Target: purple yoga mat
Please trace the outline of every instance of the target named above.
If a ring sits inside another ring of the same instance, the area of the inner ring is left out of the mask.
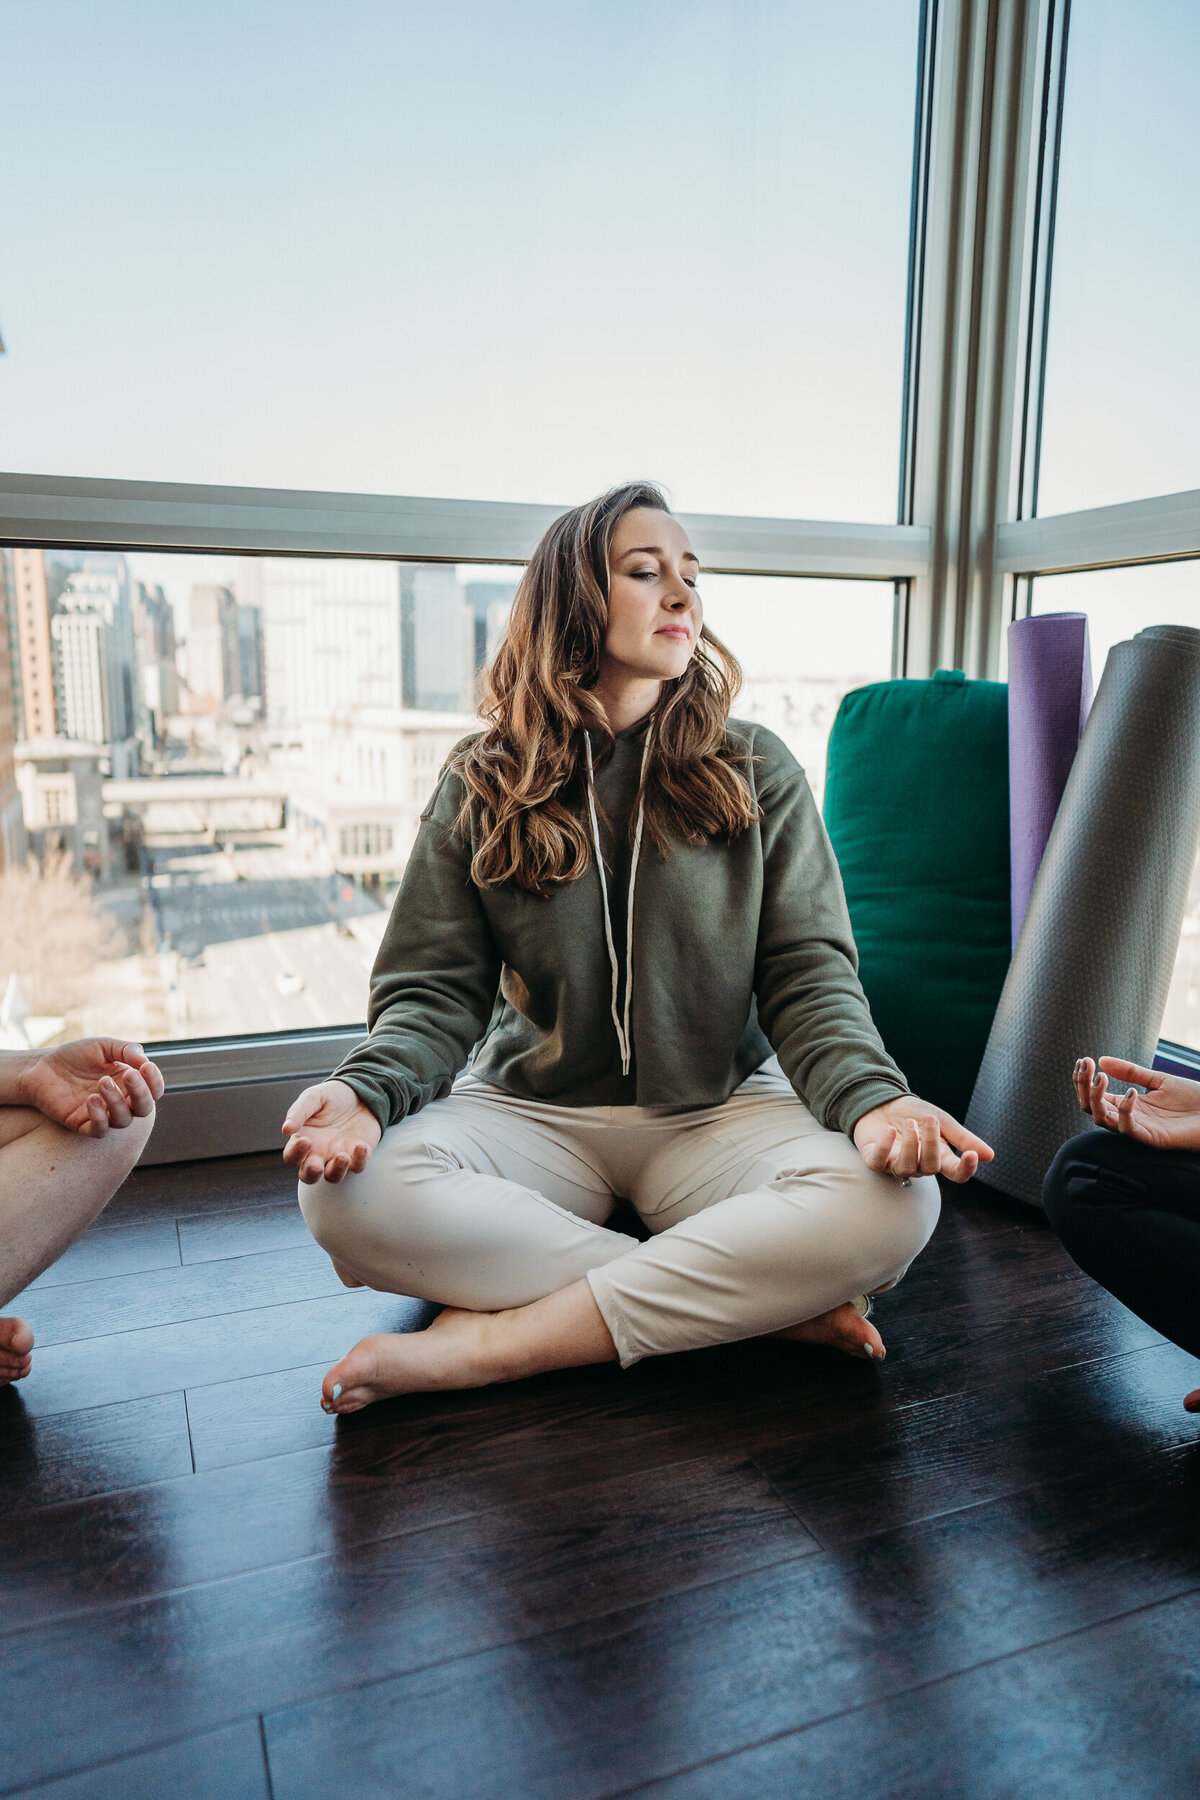
[[[1015,948],[1035,881],[1090,708],[1092,689],[1087,620],[1081,613],[1057,613],[1017,620],[1008,629],[1008,682],[1012,941]]]

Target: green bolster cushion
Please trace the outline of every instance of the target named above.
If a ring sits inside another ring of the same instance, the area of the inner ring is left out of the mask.
[[[824,804],[825,819],[842,875],[860,960],[860,976],[879,1032],[916,1094],[964,1117],[1011,954],[1007,688],[1002,682],[967,681],[960,671],[938,671],[931,680],[898,680],[868,685],[844,696],[830,736]]]

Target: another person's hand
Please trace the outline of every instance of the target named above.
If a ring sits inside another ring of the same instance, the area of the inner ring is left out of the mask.
[[[281,1130],[289,1140],[283,1152],[284,1162],[297,1168],[300,1181],[310,1185],[322,1179],[335,1185],[349,1173],[360,1173],[383,1133],[378,1119],[347,1083],[334,1078],[304,1089],[288,1111]]]
[[[1123,1059],[1103,1056],[1096,1065],[1090,1057],[1081,1058],[1075,1065],[1073,1079],[1081,1109],[1103,1128],[1126,1135],[1157,1148],[1200,1150],[1200,1083],[1143,1067]],[[1108,1092],[1109,1077],[1133,1085],[1123,1096],[1115,1099]],[[1137,1087],[1147,1088],[1146,1094],[1138,1094]]]
[[[165,1089],[164,1077],[136,1042],[91,1037],[34,1054],[21,1074],[18,1089],[21,1101],[61,1125],[84,1136],[103,1137],[109,1130],[127,1128],[135,1117],[148,1117]]]
[[[941,1175],[954,1182],[965,1182],[973,1177],[980,1163],[993,1160],[994,1151],[943,1109],[910,1095],[891,1101],[866,1112],[857,1122],[852,1133],[854,1142],[868,1168],[904,1180],[921,1175]]]

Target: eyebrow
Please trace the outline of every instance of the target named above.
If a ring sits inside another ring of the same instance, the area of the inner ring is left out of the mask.
[[[624,553],[623,557],[634,554],[650,554],[661,556],[665,554],[661,546],[647,545],[649,546],[632,547]],[[685,553],[681,560],[688,560],[700,566],[699,558],[692,552]]]

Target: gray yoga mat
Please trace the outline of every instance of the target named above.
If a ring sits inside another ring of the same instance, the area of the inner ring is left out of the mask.
[[[1060,1145],[1086,1126],[1070,1082],[1078,1056],[1112,1054],[1151,1064],[1169,987],[1200,830],[1200,631],[1173,625],[1147,628],[1111,651],[1048,841],[991,1031],[965,1122],[995,1149],[995,1161],[980,1168],[980,1180],[1005,1193],[1038,1205],[1042,1180]]]

